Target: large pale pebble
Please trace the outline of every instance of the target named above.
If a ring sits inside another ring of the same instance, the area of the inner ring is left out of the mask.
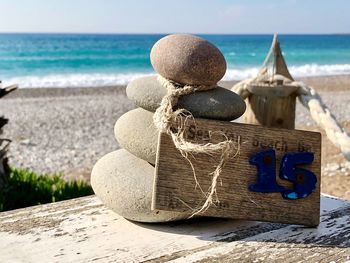
[[[240,96],[230,90],[219,87],[211,90],[198,92],[181,97],[178,102],[176,108],[183,108],[191,112],[194,117],[230,121],[239,118],[245,111],[246,105]],[[153,112],[159,107],[163,97],[166,95],[167,91],[158,81],[156,76],[149,76],[145,77],[139,78],[129,83],[126,90],[128,98],[134,102],[138,106]]]
[[[164,37],[155,43],[151,51],[151,63],[156,72],[166,78],[181,84],[198,85],[215,85],[224,75],[226,71],[226,61],[219,49],[205,39],[196,36],[185,34],[175,34]]]
[[[158,140],[158,131],[153,123],[153,113],[150,112],[141,108],[137,108],[126,113],[119,118],[116,123],[114,129],[115,137],[121,146],[127,150],[131,153],[144,160],[150,163],[154,164],[156,159],[156,155]]]
[[[188,218],[190,214],[184,213],[172,212],[155,210],[151,211],[151,206],[154,175],[154,167],[148,163],[134,156],[124,149],[122,149],[110,153],[101,158],[94,166],[91,175],[91,184],[95,193],[107,207],[122,216],[130,220],[141,222],[164,222],[178,220]]]

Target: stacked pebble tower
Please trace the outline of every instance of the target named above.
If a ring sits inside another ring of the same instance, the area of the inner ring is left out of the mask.
[[[128,85],[126,90],[128,98],[134,102],[137,108],[126,113],[118,119],[115,125],[115,136],[120,145],[124,148],[110,153],[101,158],[94,166],[91,176],[91,183],[95,193],[106,206],[127,219],[142,222],[163,222],[187,218],[190,214],[151,210],[151,204],[158,137],[158,131],[153,123],[153,114],[160,104],[167,91],[158,81],[156,76],[149,76],[134,80]],[[153,47],[151,53],[151,62],[156,72],[165,78],[184,85],[201,85],[216,86],[217,82],[223,77],[226,71],[226,62],[221,52],[213,45],[204,39],[190,35],[178,34],[167,36],[159,40]],[[241,116],[245,110],[245,103],[238,95],[229,90],[218,86],[211,90],[194,93],[180,98],[176,108],[183,108],[191,112],[194,117],[227,121],[233,120]]]

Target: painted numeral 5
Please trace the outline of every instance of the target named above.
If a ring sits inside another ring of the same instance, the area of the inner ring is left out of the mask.
[[[316,186],[317,180],[316,176],[310,171],[306,169],[296,167],[296,165],[307,164],[311,164],[314,159],[314,154],[309,152],[303,152],[301,153],[289,153],[284,155],[281,162],[280,171],[280,178],[289,181],[293,183],[293,190],[286,190],[282,192],[282,196],[287,199],[295,199],[304,198],[308,196],[312,193]]]

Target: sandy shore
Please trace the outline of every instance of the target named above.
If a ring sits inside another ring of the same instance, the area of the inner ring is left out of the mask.
[[[21,89],[8,96],[0,101],[0,113],[10,119],[10,123],[6,127],[3,137],[13,139],[10,150],[10,160],[12,165],[31,169],[40,172],[48,173],[63,172],[67,178],[83,178],[88,180],[91,169],[94,163],[105,154],[120,147],[114,138],[113,127],[116,120],[125,112],[135,107],[126,97],[124,86],[117,87],[83,88],[53,88]],[[332,76],[328,77],[309,77],[302,80],[316,88],[330,109],[341,123],[350,131],[350,76]],[[350,168],[338,150],[323,135],[323,158],[322,163],[323,175],[322,192],[350,199]],[[301,129],[318,130],[308,112],[298,102],[297,109],[297,117],[296,126]],[[222,86],[231,87],[234,82],[224,82]]]

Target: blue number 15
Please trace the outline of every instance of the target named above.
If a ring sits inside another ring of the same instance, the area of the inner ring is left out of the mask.
[[[314,154],[310,152],[294,153],[288,153],[283,156],[281,163],[279,176],[281,179],[289,181],[293,183],[293,189],[287,189],[277,183],[275,174],[276,166],[276,157],[275,150],[267,150],[256,154],[250,158],[249,162],[257,167],[257,176],[258,178],[257,183],[249,186],[250,191],[266,193],[280,192],[284,198],[292,200],[304,198],[310,195],[316,187],[317,179],[315,175],[311,171],[301,168],[295,166],[305,164],[311,164],[314,159]]]

